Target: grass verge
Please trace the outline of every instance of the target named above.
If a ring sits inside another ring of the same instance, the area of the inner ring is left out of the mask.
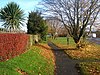
[[[91,44],[87,44],[85,48],[82,48],[78,50],[65,50],[66,53],[74,59],[85,60],[100,60],[100,50],[99,52],[100,47],[100,46],[99,46],[95,44],[96,45]]]
[[[54,38],[52,41],[53,43],[62,49],[65,49],[65,51],[70,57],[74,59],[84,60],[88,59],[87,60],[91,59],[89,60],[100,60],[100,53],[99,48],[100,50],[100,45],[98,45],[93,43],[87,42],[85,47],[80,49],[79,50],[75,49],[75,44],[72,38],[70,38],[70,43],[68,46],[66,43],[66,37],[58,37],[58,38],[54,40]]]
[[[84,75],[100,75],[100,66],[97,65],[100,65],[100,62],[87,62],[89,63],[85,62],[83,62],[78,65],[81,67],[81,74]]]
[[[0,62],[0,75],[54,75],[54,65],[52,60],[44,58],[46,57],[41,54],[42,51],[39,47],[33,46],[30,50],[23,54],[10,60],[4,62]]]

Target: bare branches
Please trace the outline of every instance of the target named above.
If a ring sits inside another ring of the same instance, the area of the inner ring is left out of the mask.
[[[68,31],[70,35],[74,38],[77,37],[79,39],[80,39],[84,32],[88,24],[92,24],[90,25],[92,26],[97,18],[98,14],[100,14],[100,0],[43,0],[45,4],[44,4],[47,8],[45,9],[49,10],[50,13],[48,14],[52,14],[53,18],[54,17],[56,16],[58,20],[62,22],[65,27]]]

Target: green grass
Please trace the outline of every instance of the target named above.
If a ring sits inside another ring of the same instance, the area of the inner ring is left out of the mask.
[[[57,43],[55,44],[67,45],[67,38],[65,37],[57,37],[56,39],[52,39],[52,42]],[[73,39],[70,37],[69,40],[69,44],[74,45],[75,44]]]
[[[54,66],[52,62],[52,61],[49,60],[45,58],[40,54],[41,50],[39,49],[40,48],[34,47],[25,53],[21,55],[9,60],[4,62],[0,62],[0,75],[22,75],[16,70],[23,70],[21,71],[25,72],[29,75],[40,75],[38,74],[45,75],[54,75]],[[49,62],[51,63],[48,63]]]
[[[66,45],[67,44],[66,37],[57,37],[56,39],[52,39],[53,42],[57,44],[60,43],[58,44]]]
[[[41,42],[40,40],[40,43],[45,44],[47,44],[47,39],[46,41],[42,40]]]

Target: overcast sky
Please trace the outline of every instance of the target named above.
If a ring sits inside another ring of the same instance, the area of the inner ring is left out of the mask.
[[[40,0],[0,0],[0,8],[4,8],[2,7],[7,6],[5,5],[11,2],[14,2],[18,4],[23,11],[24,9],[25,17],[28,17],[28,12],[35,10],[36,10],[36,7],[38,7],[38,3],[42,1]],[[23,29],[24,30],[26,30],[25,26]],[[1,27],[1,22],[0,25]]]

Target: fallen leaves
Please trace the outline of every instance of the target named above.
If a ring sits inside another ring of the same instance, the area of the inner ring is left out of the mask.
[[[100,75],[100,66],[97,65],[100,65],[100,62],[97,62],[85,63],[86,62],[80,64],[80,66],[81,66],[83,71],[88,74],[91,75]]]
[[[20,69],[16,69],[18,70],[16,71],[22,75],[30,75],[28,73]]]
[[[46,58],[46,59],[51,60],[51,61],[48,61],[48,63],[52,63],[50,62],[52,61],[54,65],[55,63],[55,57],[50,47],[46,44],[40,44],[36,46],[39,47],[41,50],[40,54]]]
[[[81,50],[65,50],[66,53],[73,58],[78,59],[100,59],[100,53],[99,48],[96,48],[98,47],[91,45],[89,45],[84,48],[79,49]]]

